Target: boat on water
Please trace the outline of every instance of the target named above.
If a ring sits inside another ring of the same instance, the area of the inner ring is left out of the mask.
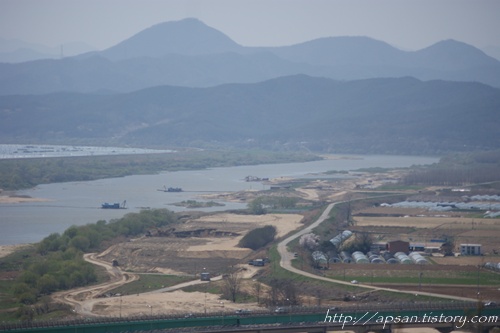
[[[181,192],[183,191],[182,188],[176,187],[168,187],[168,189],[165,185],[163,189],[158,189],[158,191],[169,192]]]
[[[120,203],[103,203],[101,206],[102,209],[125,209],[126,203],[126,199],[120,206]]]

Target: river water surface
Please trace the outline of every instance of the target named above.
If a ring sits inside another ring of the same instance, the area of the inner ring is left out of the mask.
[[[165,208],[175,211],[182,211],[186,208],[171,206],[174,203],[189,199],[202,201],[198,195],[214,192],[238,191],[248,189],[268,189],[265,185],[255,182],[245,182],[243,178],[250,175],[263,178],[292,177],[325,178],[316,174],[332,170],[339,171],[373,167],[403,167],[436,163],[439,158],[432,157],[363,155],[309,162],[216,168],[193,171],[164,172],[156,175],[139,175],[93,181],[60,183],[41,185],[29,190],[19,191],[18,194],[44,199],[47,201],[12,204],[0,204],[0,245],[5,245],[37,242],[52,233],[57,232],[61,233],[72,225],[80,225],[118,218],[129,212],[137,212],[144,208]],[[204,208],[203,211],[220,211],[230,209],[245,208],[245,204],[225,202],[225,207]],[[101,209],[101,203],[120,203],[127,200],[127,209]],[[184,192],[166,192],[158,191],[164,187],[181,187]]]

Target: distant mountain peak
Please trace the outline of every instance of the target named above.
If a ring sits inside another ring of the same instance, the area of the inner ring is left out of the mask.
[[[438,42],[428,47],[415,52],[415,54],[421,57],[421,60],[428,61],[428,59],[432,59],[436,63],[435,67],[446,70],[459,70],[472,67],[493,66],[498,66],[499,62],[494,58],[487,55],[479,49],[463,42],[457,41],[453,39],[446,39]]]
[[[112,60],[116,60],[141,57],[151,57],[158,58],[173,53],[185,55],[202,55],[229,52],[236,52],[242,48],[223,33],[206,25],[198,19],[192,18],[188,18],[177,21],[171,21],[156,24],[144,30],[114,46],[102,52],[101,55]]]

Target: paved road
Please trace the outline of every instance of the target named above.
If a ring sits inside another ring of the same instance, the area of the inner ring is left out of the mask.
[[[287,244],[293,240],[305,234],[309,233],[327,218],[331,210],[336,204],[339,204],[343,202],[330,203],[325,210],[317,220],[306,228],[280,242],[277,247],[278,252],[281,256],[280,265],[283,268],[291,272],[304,276],[320,280],[337,283],[338,284],[354,286],[349,282],[324,277],[300,270],[292,266],[291,261],[293,258],[293,254],[288,251]],[[377,290],[409,294],[437,297],[463,301],[477,301],[476,299],[432,293],[417,291],[405,291],[389,288],[378,287],[364,284],[356,284],[356,286],[373,290]]]

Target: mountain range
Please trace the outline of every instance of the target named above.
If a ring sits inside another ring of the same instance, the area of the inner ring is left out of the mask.
[[[326,151],[360,153],[435,154],[452,151],[500,148],[500,90],[483,84],[440,81],[421,81],[414,78],[384,78],[349,81],[339,81],[302,75],[294,75],[251,84],[230,84],[204,88],[162,86],[121,94],[102,94],[60,93],[24,96],[20,95],[0,96],[1,113],[0,142],[48,142],[81,144],[136,145],[152,147],[193,146],[209,148],[223,146],[280,149],[307,149],[315,151]]]
[[[441,154],[445,152],[484,149],[497,149],[500,145],[500,62],[469,45],[453,40],[443,41],[422,50],[411,52],[399,50],[383,42],[364,37],[342,37],[322,38],[291,46],[258,48],[241,46],[222,33],[193,18],[155,25],[104,51],[87,53],[72,57],[0,65],[0,143],[50,143],[148,146],[154,147],[191,146],[208,148],[237,147],[276,149],[302,149],[331,152],[402,154]]]
[[[467,44],[452,40],[443,41],[421,50],[410,52],[397,49],[386,43],[365,37],[338,37],[322,38],[295,45],[280,47],[243,47],[219,31],[207,26],[197,19],[185,19],[180,21],[161,23],[144,30],[116,45],[105,50],[57,60],[49,59],[18,63],[0,63],[0,94],[43,94],[61,91],[109,93],[118,92],[129,92],[159,85],[171,85],[191,87],[206,87],[229,83],[255,83],[283,76],[298,74],[324,77],[340,80],[353,80],[383,77],[401,77],[410,76],[423,80],[476,81],[500,88],[500,61]]]

